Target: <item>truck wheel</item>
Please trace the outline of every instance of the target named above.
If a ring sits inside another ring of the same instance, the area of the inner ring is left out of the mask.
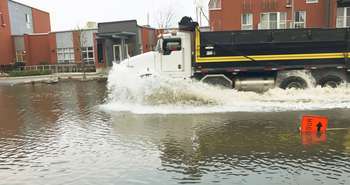
[[[339,86],[340,84],[344,83],[343,79],[338,76],[331,75],[323,77],[319,82],[319,86],[320,85],[323,87],[328,87],[335,88]]]
[[[307,83],[303,78],[295,76],[290,76],[292,77],[289,77],[283,80],[281,84],[280,83],[280,88],[285,89],[306,89],[307,87]]]
[[[330,87],[335,88],[339,86],[340,84],[349,82],[348,81],[348,78],[346,70],[342,69],[327,68],[325,69],[316,70],[312,72],[317,82],[317,86],[318,85],[322,87]]]

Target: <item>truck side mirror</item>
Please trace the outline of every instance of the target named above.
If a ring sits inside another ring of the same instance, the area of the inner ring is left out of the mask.
[[[170,50],[163,50],[162,54],[165,55],[170,55],[172,51]]]
[[[162,53],[163,53],[163,51],[162,47],[157,47],[157,52]]]
[[[159,39],[157,42],[157,44],[155,48],[155,52],[156,51],[162,54],[163,53],[162,42],[163,42],[162,39]]]

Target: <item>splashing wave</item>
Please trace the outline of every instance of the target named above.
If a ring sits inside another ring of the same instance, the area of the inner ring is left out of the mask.
[[[286,111],[309,110],[317,110],[339,108],[350,108],[350,89],[345,85],[336,89],[319,87],[302,90],[289,89],[291,90],[272,89],[263,94],[251,92],[240,92],[229,89],[224,89],[199,82],[190,80],[186,80],[170,79],[162,77],[154,77],[141,78],[134,70],[123,65],[114,65],[109,75],[108,82],[109,95],[106,104],[102,105],[102,108],[107,111],[130,112],[137,114],[190,114],[207,113],[230,112],[275,112]]]

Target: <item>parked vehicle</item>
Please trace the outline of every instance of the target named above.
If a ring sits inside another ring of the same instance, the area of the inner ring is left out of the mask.
[[[179,31],[161,35],[158,41],[156,51],[137,56],[129,63],[139,71],[140,75],[149,75],[154,74],[165,75],[175,78],[194,78],[209,83],[245,91],[263,91],[270,88],[279,87],[284,89],[291,88],[305,88],[316,85],[336,87],[341,84],[348,82],[350,41],[350,30],[346,28],[334,29],[313,28],[309,29],[263,30],[237,31],[209,32],[201,32],[197,23],[188,17],[184,17],[179,24]],[[309,83],[308,77],[313,77],[315,83]]]

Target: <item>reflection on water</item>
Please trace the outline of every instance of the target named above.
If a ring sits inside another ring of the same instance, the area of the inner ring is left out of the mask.
[[[273,182],[280,184],[318,184],[322,182],[326,184],[334,182],[341,184],[349,183],[350,171],[349,153],[344,150],[343,141],[348,132],[332,132],[328,134],[329,139],[325,145],[307,146],[302,145],[300,136],[296,131],[295,120],[290,118],[298,117],[300,113],[286,113],[277,115],[273,113],[257,114],[252,119],[251,114],[242,114],[187,116],[168,116],[164,117],[138,116],[131,118],[127,116],[117,116],[114,121],[119,123],[114,125],[116,130],[136,136],[148,136],[149,142],[156,143],[160,152],[161,166],[159,170],[172,174],[174,179],[181,183],[202,182],[217,182],[229,184],[233,183],[242,184],[269,184]],[[129,123],[133,123],[131,128]]]
[[[78,83],[71,82],[54,85],[28,85],[8,87],[0,86],[0,184],[130,184],[177,184],[181,183],[220,184],[350,184],[350,130],[327,132],[327,142],[313,145],[303,145],[303,139],[295,129],[302,112],[268,113],[236,113],[193,115],[137,115],[113,112],[107,113],[100,110],[98,105],[102,104],[106,95],[105,83],[97,82]],[[330,127],[345,128],[350,127],[350,119],[349,110],[334,110],[330,111],[316,111],[308,113],[328,115],[331,121]]]

